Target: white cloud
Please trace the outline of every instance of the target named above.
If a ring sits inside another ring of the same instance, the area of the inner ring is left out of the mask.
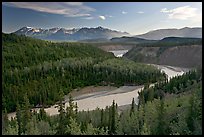
[[[160,12],[165,13],[169,13],[171,11],[166,9],[168,8],[162,8],[160,11]]]
[[[84,4],[81,2],[62,2],[65,4],[73,6],[80,6]]]
[[[191,21],[193,22],[191,23],[196,23],[200,25],[201,27],[202,25],[202,13],[197,14],[195,17],[193,17]]]
[[[122,10],[122,14],[127,14],[127,12],[123,11]]]
[[[90,16],[89,17],[85,17],[82,19],[91,20],[95,18],[91,16]]]
[[[106,20],[108,18],[112,18],[114,16],[110,15],[101,15],[97,17],[102,20]],[[95,17],[90,15],[90,16],[82,18],[84,19],[91,20],[97,18]]]
[[[86,16],[90,16],[90,12],[94,11],[96,10],[92,8],[85,5],[81,2],[5,2],[2,4],[9,6],[13,6],[13,7],[29,9],[41,12],[44,12],[54,14],[59,14],[63,15],[67,17],[77,17]]]
[[[104,16],[99,16],[100,19],[105,20],[107,18]]]
[[[164,8],[159,11],[163,13],[168,13],[168,17],[169,19],[173,19],[184,20],[193,19],[193,17],[195,17],[199,14],[195,11],[197,11],[197,8],[193,8],[189,6],[184,6],[180,7],[173,9],[168,10],[167,8]]]
[[[142,14],[145,12],[142,11],[140,11],[136,13]]]

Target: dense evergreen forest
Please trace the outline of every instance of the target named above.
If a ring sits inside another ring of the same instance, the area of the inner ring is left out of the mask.
[[[13,119],[10,122],[7,118],[7,112],[4,111],[2,119],[2,128],[3,134],[34,135],[32,134],[39,135],[201,135],[202,133],[202,70],[197,70],[185,74],[185,75],[173,78],[167,83],[166,81],[158,82],[153,88],[146,84],[144,90],[141,91],[139,96],[140,100],[139,105],[136,107],[133,97],[131,107],[120,112],[119,113],[117,103],[113,102],[111,106],[104,109],[96,109],[92,111],[77,111],[77,104],[74,104],[71,96],[69,96],[69,107],[65,108],[62,103],[63,93],[61,89],[60,94],[60,104],[59,115],[51,116],[46,115],[45,111],[41,109],[40,113],[30,112],[29,109],[30,104],[28,98],[25,96],[22,106],[17,105],[17,118]]]
[[[202,45],[202,38],[187,38],[183,37],[185,38],[179,37],[167,37],[161,40],[155,41],[157,42],[141,43],[137,44],[137,48],[138,46],[145,47],[143,46],[159,47],[167,48],[170,47],[180,46],[195,45]]]
[[[74,43],[55,43],[31,38],[24,36],[18,36],[14,34],[2,34],[3,47],[2,45],[3,54],[2,67],[3,65],[2,78],[3,91],[2,98],[2,110],[6,110],[8,112],[12,112],[17,110],[17,104],[22,105],[26,95],[32,107],[39,105],[43,105],[44,107],[55,104],[60,98],[59,93],[60,89],[66,95],[74,89],[79,87],[83,87],[91,85],[106,85],[121,86],[127,84],[141,85],[147,83],[153,83],[157,81],[165,79],[165,75],[161,73],[155,67],[123,59],[115,58],[112,53],[108,53],[93,46],[88,44]]]
[[[88,44],[74,43],[54,43],[12,34],[2,34],[2,39],[3,43],[2,48],[3,51],[2,56],[2,84],[3,88],[2,99],[2,134],[5,135],[193,135],[202,134],[202,69],[196,69],[179,76],[172,78],[168,83],[166,76],[154,67],[122,58],[115,58],[112,53],[108,53]],[[141,85],[145,85],[143,90],[139,92],[139,104],[136,105],[133,97],[131,106],[119,111],[119,107],[113,99],[112,105],[102,109],[97,108],[92,111],[78,111],[77,104],[74,103],[72,97],[69,93],[75,88],[93,85],[106,85],[121,86],[126,84]],[[59,115],[50,116],[46,114],[43,108],[49,105],[55,104],[59,100]],[[69,105],[66,109],[62,102],[65,95],[69,94]],[[29,111],[38,104],[43,105],[39,113]],[[8,112],[17,111],[15,119],[8,120]],[[152,88],[151,83],[157,83]]]

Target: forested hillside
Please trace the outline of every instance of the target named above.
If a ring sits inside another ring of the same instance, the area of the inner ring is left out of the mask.
[[[143,2],[75,2],[59,2],[2,2],[2,124],[2,135],[128,135],[202,135],[202,36],[202,3],[160,2],[151,3]]]
[[[2,75],[3,94],[2,95],[2,110],[6,110],[8,112],[16,111],[17,104],[23,105],[24,98],[27,98],[33,108],[35,105],[42,105],[45,107],[53,104],[60,99],[59,91],[63,91],[63,94],[67,94],[74,89],[79,87],[83,87],[91,85],[110,85],[119,86],[127,84],[131,84],[138,85],[146,83],[152,83],[164,79],[164,75],[154,67],[122,59],[116,59],[112,53],[108,53],[93,46],[88,44],[72,43],[54,43],[35,39],[22,36],[18,36],[14,34],[2,34],[3,47],[2,45],[3,52],[2,54],[3,59],[2,64],[3,68]]]
[[[201,135],[202,133],[202,70],[196,70],[185,74],[185,75],[173,78],[172,78],[168,84],[167,81],[163,81],[156,84],[155,87],[150,87],[146,83],[144,90],[140,92],[140,101],[138,106],[135,105],[134,98],[132,101],[131,107],[122,111],[123,112],[118,113],[118,105],[113,100],[112,106],[102,109],[98,109],[91,111],[85,111],[77,112],[77,104],[74,104],[71,95],[69,99],[69,107],[65,108],[62,103],[63,92],[60,90],[60,108],[59,110],[60,114],[55,116],[48,116],[42,108],[39,114],[34,112],[29,112],[29,102],[26,98],[23,106],[17,108],[17,118],[8,122],[6,110],[3,114],[2,123],[2,128],[3,134],[34,135]]]

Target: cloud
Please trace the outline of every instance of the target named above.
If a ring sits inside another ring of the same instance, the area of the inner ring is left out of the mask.
[[[180,7],[173,9],[168,10],[167,8],[164,8],[159,11],[163,13],[168,13],[168,18],[171,19],[185,20],[192,19],[198,15],[196,11],[197,11],[197,8],[193,8],[189,6],[184,6]]]
[[[106,20],[108,18],[112,18],[114,16],[108,15],[101,15],[99,16],[98,17],[99,19],[104,20]],[[85,19],[90,20],[94,19],[98,18],[97,17],[91,16],[91,15],[87,17],[82,18]]]
[[[99,16],[100,19],[105,20],[107,18],[104,16]]]
[[[165,13],[169,13],[171,11],[166,9],[168,8],[162,8],[160,11],[160,12]]]
[[[140,14],[143,14],[145,12],[142,11],[140,11],[136,13]]]
[[[95,18],[91,16],[90,16],[89,17],[85,17],[82,19],[91,20]]]
[[[122,14],[127,14],[127,12],[123,11],[122,10]]]
[[[29,9],[36,11],[48,13],[53,14],[57,14],[64,15],[66,17],[75,17],[90,16],[90,12],[95,11],[95,9],[87,6],[85,5],[81,2],[5,2],[2,4],[9,6],[20,8]]]
[[[65,4],[75,6],[80,6],[84,4],[81,2],[62,2]]]
[[[102,20],[106,20],[108,18],[112,18],[114,16],[110,15],[99,15],[98,18]],[[90,20],[95,19],[98,17],[96,16],[91,16],[91,15],[87,17],[82,18],[85,19]]]
[[[114,16],[110,15],[106,15],[106,17],[112,18]]]

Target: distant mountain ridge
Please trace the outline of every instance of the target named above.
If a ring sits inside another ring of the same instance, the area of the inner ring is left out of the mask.
[[[46,29],[30,27],[24,27],[14,32],[14,34],[20,35],[24,35],[36,38],[47,40],[51,40],[66,41],[76,41],[90,39],[97,39],[101,38],[106,39],[110,39],[114,37],[129,36],[130,34],[126,32],[122,32],[105,28],[104,28],[100,26],[99,27],[93,28],[86,28],[88,27],[80,28],[67,29],[63,28],[56,28]]]
[[[185,28],[177,29],[160,29],[151,31],[144,34],[138,35],[137,35],[134,37],[141,38],[151,40],[160,40],[166,37],[181,37],[198,38],[202,38],[202,28],[198,27],[191,28],[187,27],[183,27]]]
[[[36,38],[45,40],[64,41],[78,41],[95,42],[93,41],[100,42],[126,42],[131,43],[138,42],[142,42],[150,40],[161,40],[167,37],[175,37],[196,38],[202,38],[202,28],[196,27],[192,28],[186,27],[179,29],[161,29],[150,31],[146,33],[139,35],[132,36],[129,34],[130,33],[113,30],[99,26],[100,27],[93,28],[89,28],[85,27],[81,28],[75,28],[71,29],[59,28],[59,27],[47,29],[30,27],[24,27],[14,32],[14,34],[20,35],[24,35]]]
[[[162,42],[169,42],[180,43],[195,42],[202,41],[202,38],[197,38],[183,37],[166,37],[161,40],[159,41]]]

